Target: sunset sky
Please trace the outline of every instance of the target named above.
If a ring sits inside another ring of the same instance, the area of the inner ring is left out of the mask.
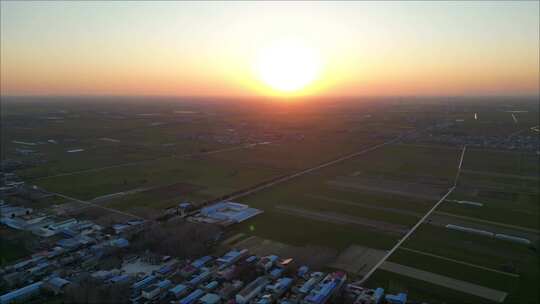
[[[539,90],[539,2],[466,2],[312,2],[126,2],[122,1],[104,2],[11,2],[1,1],[1,95],[49,94],[58,95],[109,94],[113,95],[248,96],[283,94],[329,96],[388,95],[537,95]],[[292,92],[281,92],[287,85],[273,84],[267,79],[289,76],[268,70],[281,65],[295,64],[299,60],[285,56],[296,51],[299,58],[315,57],[299,66],[299,74],[312,69],[312,75],[299,75],[299,88],[291,87]],[[280,44],[284,46],[281,51],[267,51]],[[270,52],[269,59],[260,63],[265,52]]]

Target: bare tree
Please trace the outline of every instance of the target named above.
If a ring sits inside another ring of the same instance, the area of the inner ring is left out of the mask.
[[[219,228],[213,225],[186,222],[182,220],[174,220],[174,221],[163,223],[152,223],[142,232],[132,239],[132,249],[139,251],[150,251],[164,255],[168,255],[183,258],[189,258],[199,256],[207,253],[212,242],[220,232]]]

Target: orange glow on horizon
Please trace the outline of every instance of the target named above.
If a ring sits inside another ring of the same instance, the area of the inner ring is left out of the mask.
[[[0,95],[154,95],[197,96],[265,96],[288,99],[305,96],[486,95],[538,95],[540,88],[538,25],[538,2],[497,3],[483,2],[473,6],[460,2],[429,4],[422,3],[320,2],[241,2],[228,5],[208,2],[162,2],[149,4],[143,1],[135,6],[119,2],[105,4],[100,2],[31,2],[1,1]],[[462,26],[456,26],[456,20],[462,20]]]

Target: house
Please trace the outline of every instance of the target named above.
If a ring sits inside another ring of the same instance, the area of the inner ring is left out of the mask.
[[[193,277],[188,283],[189,284],[192,286],[196,286],[202,283],[203,283],[209,279],[212,273],[212,272],[208,270],[204,270],[199,274]]]
[[[232,250],[228,252],[223,256],[217,259],[217,263],[220,264],[220,267],[225,267],[237,261],[241,258],[246,255],[248,251],[247,249],[242,249],[244,250]]]
[[[179,301],[179,304],[192,304],[194,303],[200,298],[204,295],[204,291],[201,289],[197,289],[184,298]]]
[[[191,263],[191,267],[192,266],[196,268],[200,268],[204,266],[207,263],[212,260],[212,257],[210,256],[205,256],[198,259]]]
[[[174,287],[170,289],[169,290],[170,293],[177,299],[181,297],[186,293],[188,292],[189,288],[189,286],[183,284],[179,284]]]
[[[112,240],[110,241],[110,245],[116,247],[120,248],[124,248],[129,246],[129,241],[123,238],[119,238],[119,239]]]
[[[27,208],[14,206],[5,205],[0,207],[0,213],[3,218],[12,218],[24,215],[27,215],[33,212],[31,208]]]
[[[161,293],[172,285],[171,281],[169,280],[165,280],[157,282],[153,285],[149,286],[142,291],[142,296],[146,299],[150,300],[155,298]]]
[[[67,280],[60,277],[54,277],[44,282],[43,287],[43,288],[51,291],[55,294],[58,294],[63,293],[65,287],[71,283]]]
[[[264,276],[261,276],[256,279],[249,284],[236,295],[235,299],[237,303],[242,304],[248,303],[251,300],[259,294],[266,286],[270,282],[269,279]]]
[[[392,304],[405,304],[407,301],[407,294],[405,293],[400,293],[396,295],[389,294],[385,296],[385,299],[387,303]]]
[[[121,275],[119,275],[115,276],[110,279],[109,280],[110,283],[114,284],[121,283],[129,281],[130,277],[129,275],[125,274]]]
[[[199,303],[204,304],[215,304],[220,303],[221,299],[217,294],[209,293],[200,298],[199,301]]]
[[[270,255],[262,258],[261,259],[258,264],[259,267],[266,271],[267,271],[272,268],[272,267],[277,260],[278,260],[278,256],[274,255]]]
[[[329,274],[320,282],[310,292],[304,299],[302,303],[309,304],[322,304],[327,302],[333,295],[338,290],[339,290],[345,281],[347,276],[344,272],[335,272],[330,274]]]
[[[0,304],[19,303],[24,301],[40,293],[43,282],[39,281],[39,282],[34,283],[13,291],[0,296]]]
[[[135,291],[139,291],[149,285],[155,283],[155,281],[158,279],[155,277],[156,276],[150,275],[143,278],[143,279],[132,284],[131,288]]]

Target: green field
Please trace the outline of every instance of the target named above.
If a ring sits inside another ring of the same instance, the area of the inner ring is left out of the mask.
[[[417,222],[420,216],[424,214],[436,200],[423,199],[376,190],[350,190],[337,187],[328,182],[347,177],[349,182],[360,184],[365,180],[377,183],[403,180],[406,176],[416,180],[416,187],[439,187],[443,182],[448,182],[455,173],[459,150],[418,147],[401,145],[391,145],[340,163],[283,183],[266,190],[245,197],[239,200],[264,211],[265,213],[234,229],[240,232],[280,241],[288,241],[295,244],[313,244],[343,249],[352,244],[356,244],[379,249],[387,249],[397,242],[399,235],[386,232],[384,226],[400,226],[406,230]],[[283,212],[283,207],[300,209],[313,213],[343,217],[351,217],[355,219],[380,222],[383,226],[377,229],[357,225],[331,222],[303,215]],[[436,183],[428,182],[427,176],[433,177],[430,173],[435,167],[438,173]],[[398,158],[390,157],[395,153],[403,153],[403,157]],[[436,161],[438,156],[444,161]],[[321,237],[332,234],[334,237]],[[301,228],[309,226],[307,230]]]
[[[462,143],[432,143],[442,137],[507,136],[517,133],[533,135],[526,129],[538,124],[536,105],[528,105],[516,124],[507,110],[505,101],[489,106],[480,102],[451,107],[426,100],[411,104],[392,101],[384,106],[372,101],[343,103],[315,101],[306,104],[230,102],[163,101],[152,104],[145,98],[138,103],[128,101],[95,103],[90,100],[74,103],[66,100],[41,104],[36,101],[3,107],[2,158],[20,160],[26,165],[15,172],[25,180],[46,190],[148,218],[156,218],[164,214],[164,210],[186,200],[198,203],[216,199],[389,141],[406,131],[415,131],[414,135],[423,134],[430,140],[417,142],[406,137],[372,151],[269,187],[235,200],[265,211],[261,215],[227,229],[228,234],[243,233],[245,237],[256,236],[292,245],[326,247],[338,251],[357,245],[387,251],[453,186],[462,149]],[[390,257],[389,261],[510,293],[507,303],[539,302],[535,287],[539,280],[538,242],[528,246],[447,229],[437,221],[423,225]],[[435,215],[440,220],[478,223],[531,232],[540,229],[539,178],[539,157],[534,153],[467,147],[457,186],[448,200],[465,200],[483,203],[482,208],[448,201],[441,204]],[[373,287],[383,286],[390,292],[408,291],[411,299],[430,302],[477,303],[482,300],[466,294],[378,269],[367,283]],[[128,215],[97,207],[81,206],[85,207],[73,216],[98,220],[106,225],[125,220]],[[2,264],[28,254],[26,244],[15,239],[2,240]],[[36,210],[70,201],[55,199],[31,202]],[[24,197],[9,198],[8,203],[26,204]],[[31,149],[35,152],[27,155],[16,149]],[[78,153],[65,152],[76,148],[86,149]],[[515,272],[518,278],[496,271]],[[449,126],[441,128],[430,128],[440,124]]]
[[[212,197],[217,197],[267,179],[277,176],[279,172],[271,169],[243,167],[233,164],[202,159],[166,158],[131,166],[118,167],[97,171],[65,176],[53,177],[36,181],[38,185],[48,190],[71,196],[80,199],[90,199],[104,195],[141,188],[147,188],[168,185],[175,183],[182,182],[196,185],[202,188],[199,193]],[[181,191],[177,197],[182,198]]]
[[[22,232],[18,231],[14,232],[8,228],[0,227],[0,267],[2,267],[17,260],[28,256],[31,252],[28,248],[30,244],[35,237],[29,233]]]

